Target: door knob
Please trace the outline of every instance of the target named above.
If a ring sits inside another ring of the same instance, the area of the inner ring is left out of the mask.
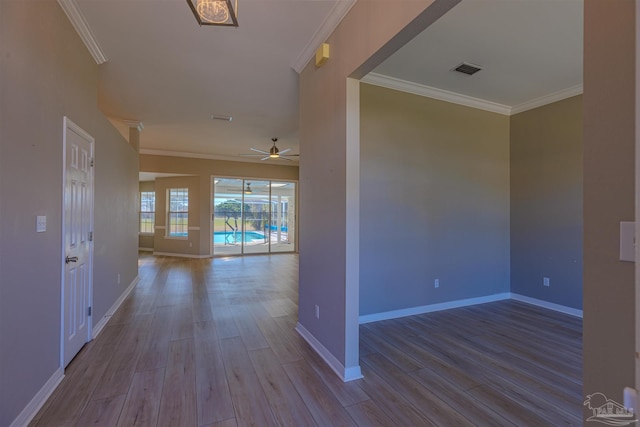
[[[78,261],[78,257],[76,256],[72,257],[66,256],[65,261],[66,265],[67,264],[71,262],[76,262]]]

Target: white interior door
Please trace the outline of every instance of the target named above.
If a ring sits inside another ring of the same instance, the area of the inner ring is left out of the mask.
[[[63,251],[62,314],[62,353],[63,367],[67,365],[91,337],[90,310],[92,294],[92,244],[93,180],[92,164],[93,160],[93,138],[65,117],[64,138],[65,165],[64,174]]]

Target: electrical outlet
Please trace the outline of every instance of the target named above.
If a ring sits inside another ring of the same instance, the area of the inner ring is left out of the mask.
[[[550,286],[550,279],[547,277],[543,277],[543,286],[548,287]]]
[[[434,288],[439,288],[440,284],[439,279],[435,279],[434,282]]]
[[[320,310],[318,305],[315,305],[315,316],[318,320],[320,315]]]

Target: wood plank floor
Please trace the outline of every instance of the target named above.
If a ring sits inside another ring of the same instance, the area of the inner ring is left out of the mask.
[[[33,426],[302,426],[509,426],[582,425],[582,327],[580,319],[512,301],[504,301],[362,325],[360,329],[363,379],[343,384],[294,330],[297,319],[297,255],[282,255],[190,260],[140,254],[140,282],[95,340],[87,344],[66,369],[66,377],[32,422]]]

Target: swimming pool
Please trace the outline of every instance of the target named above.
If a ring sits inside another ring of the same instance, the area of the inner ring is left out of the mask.
[[[234,233],[230,231],[227,232],[221,231],[214,233],[213,240],[214,244],[229,244],[240,243],[242,233],[240,232]],[[264,234],[259,232],[253,231],[246,231],[244,234],[244,242],[247,243],[260,242],[264,242],[265,238]]]

